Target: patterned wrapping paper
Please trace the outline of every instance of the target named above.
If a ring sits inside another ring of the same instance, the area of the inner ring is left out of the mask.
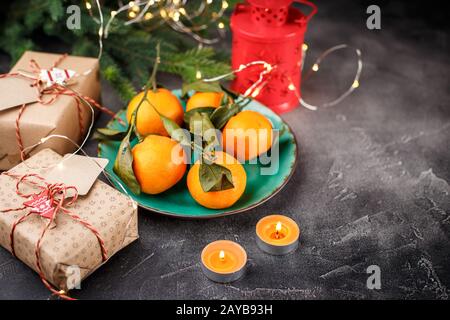
[[[75,99],[69,96],[60,96],[53,103],[46,105],[36,102],[28,105],[20,120],[20,129],[24,146],[30,146],[36,143],[41,139],[51,134],[60,134],[68,137],[75,141],[81,141],[80,128],[78,118],[78,111]],[[72,70],[81,75],[69,87],[80,95],[87,96],[99,102],[100,98],[100,88],[99,65],[98,59],[94,58],[73,56],[68,55],[57,67]],[[21,106],[17,106],[0,112],[0,170],[7,170],[20,163],[21,159],[17,141],[15,123]],[[26,51],[10,72],[30,71],[30,62],[33,58],[41,68],[48,69],[63,55],[30,51]],[[51,139],[30,151],[32,155],[46,148],[50,148],[61,154],[73,152],[76,148],[72,143],[63,139]],[[91,112],[88,107],[83,106],[80,110],[83,124],[85,129],[89,125],[91,118]],[[17,88],[30,85],[31,81],[18,77],[8,79],[17,83]],[[8,94],[0,92],[0,105],[2,102],[2,95]],[[17,94],[24,94],[20,90],[16,88]],[[44,96],[45,100],[50,99],[50,95]],[[32,93],[33,97],[38,93]]]
[[[60,289],[67,290],[67,280],[72,272],[67,272],[70,265],[80,267],[81,279],[85,278],[103,264],[100,246],[96,237],[89,229],[62,213],[56,216],[56,227],[48,230],[43,239],[41,250],[41,264],[46,279]],[[87,195],[79,197],[75,204],[67,208],[90,223],[99,232],[108,252],[108,258],[138,238],[137,217],[137,210],[129,198],[101,181],[97,180]],[[18,225],[14,234],[15,256],[37,272],[35,250],[36,243],[46,223],[45,219],[36,214],[32,214],[23,222]],[[36,173],[42,176],[47,169],[35,170],[28,167],[47,167],[59,161],[62,156],[49,149],[44,149],[8,172],[16,174]],[[17,180],[5,175],[0,175],[0,210],[21,207],[25,199],[17,195],[15,190]],[[10,239],[10,233],[14,222],[29,211],[25,210],[15,212],[0,212],[0,245],[11,252]],[[25,192],[31,192],[36,191],[36,187],[26,185],[20,188]]]

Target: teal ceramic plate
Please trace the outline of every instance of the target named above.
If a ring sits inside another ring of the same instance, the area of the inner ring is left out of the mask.
[[[139,196],[133,195],[131,191],[127,190],[137,202],[142,207],[158,213],[181,218],[211,218],[243,212],[259,205],[268,200],[280,191],[286,184],[292,175],[295,169],[297,161],[297,144],[294,135],[289,127],[281,118],[268,108],[264,106],[256,101],[253,101],[245,107],[245,110],[254,110],[264,115],[272,122],[273,128],[279,130],[279,165],[278,172],[273,175],[260,175],[261,168],[265,166],[260,163],[254,164],[244,164],[247,176],[247,184],[246,189],[243,195],[232,207],[218,210],[205,208],[196,203],[190,195],[186,185],[186,175],[188,170],[183,178],[177,185],[165,192],[157,195],[140,194]],[[99,156],[110,160],[106,170],[108,174],[117,178],[113,170],[113,166],[119,145],[119,142],[101,142],[98,149]],[[123,129],[123,126],[113,119],[108,126],[115,129]],[[181,93],[180,89],[172,92],[179,97]],[[120,117],[125,118],[125,113],[122,112]]]

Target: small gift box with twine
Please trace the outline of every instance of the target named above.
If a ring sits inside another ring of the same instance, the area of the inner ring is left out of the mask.
[[[50,149],[44,149],[12,169],[0,175],[0,245],[37,272],[43,282],[53,293],[69,299],[66,293],[74,284],[68,282],[76,269],[81,281],[103,264],[114,254],[138,238],[137,217],[137,207],[130,198],[99,180],[95,182],[86,196],[78,195],[76,187],[57,183],[50,183],[43,178],[51,166],[59,163],[62,157]]]
[[[94,110],[104,111],[113,116],[112,112],[98,103],[100,96],[100,85],[98,59],[65,55],[26,51],[9,73],[0,74],[0,170],[8,170],[20,162],[28,153],[33,154],[48,147],[61,154],[65,154],[74,151],[76,146],[65,139],[51,139],[33,148],[41,139],[51,135],[62,135],[74,141],[81,142],[88,132],[93,115]]]

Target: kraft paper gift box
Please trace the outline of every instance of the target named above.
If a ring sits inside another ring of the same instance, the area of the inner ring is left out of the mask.
[[[0,78],[0,170],[7,170],[18,164],[21,160],[16,134],[16,119],[23,103],[28,104],[20,119],[19,126],[24,147],[31,146],[37,143],[43,138],[51,134],[60,134],[79,142],[82,137],[78,118],[79,114],[76,101],[72,96],[60,95],[53,103],[46,105],[36,102],[38,94],[36,88],[30,87],[32,80],[21,77]],[[75,77],[73,83],[67,87],[83,96],[87,96],[99,102],[100,94],[99,67],[98,60],[94,58],[67,56],[56,66],[61,69],[74,70],[79,76]],[[33,58],[41,69],[50,69],[63,55],[28,51],[26,51],[9,73],[22,73],[33,75],[30,62]],[[45,148],[50,148],[61,154],[65,154],[74,151],[75,146],[67,140],[55,138],[29,151],[33,154]],[[84,130],[88,127],[91,120],[91,110],[86,105],[81,105],[81,113]],[[51,95],[43,95],[44,100],[50,99]]]
[[[54,227],[47,230],[41,242],[40,259],[44,278],[58,288],[67,291],[68,280],[73,273],[73,266],[79,268],[81,279],[84,279],[104,263],[99,242],[95,235],[82,224],[62,212],[57,214]],[[66,206],[70,211],[89,223],[97,230],[104,243],[108,259],[120,250],[138,238],[137,217],[137,208],[129,198],[115,189],[97,179],[87,195],[78,197],[77,201],[71,206]],[[12,252],[10,237],[12,227],[15,221],[27,213],[29,209],[11,212],[3,212],[8,209],[21,207],[25,200],[16,193],[16,178],[1,173],[0,178],[0,245]],[[38,272],[35,248],[44,227],[48,220],[37,214],[31,214],[22,222],[18,224],[14,232],[14,249],[16,257],[33,269]],[[44,149],[7,172],[20,176],[30,173],[34,173],[44,176],[50,166],[63,158],[51,149]],[[23,183],[20,188],[21,192],[33,194],[37,187]],[[47,168],[38,170],[34,167]]]

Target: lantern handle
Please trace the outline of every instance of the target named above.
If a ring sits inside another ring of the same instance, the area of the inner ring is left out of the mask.
[[[317,7],[314,3],[304,0],[294,0],[295,2],[303,4],[308,6],[312,8],[312,11],[306,16],[305,20],[306,24],[317,12],[318,11]]]

